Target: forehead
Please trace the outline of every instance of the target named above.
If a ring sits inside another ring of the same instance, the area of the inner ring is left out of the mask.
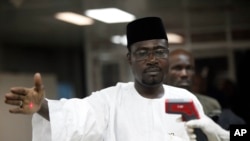
[[[173,54],[175,55],[171,55],[169,58],[169,62],[171,66],[172,65],[185,64],[194,65],[194,61],[192,57],[190,55],[186,54]]]
[[[132,50],[135,50],[139,48],[147,48],[151,49],[149,48],[159,47],[163,47],[167,48],[168,47],[167,40],[165,39],[154,39],[150,40],[147,40],[134,43],[131,47]]]

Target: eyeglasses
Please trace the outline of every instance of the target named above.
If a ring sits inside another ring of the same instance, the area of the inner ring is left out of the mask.
[[[141,49],[134,52],[133,55],[134,55],[136,60],[139,61],[145,60],[148,59],[151,54],[153,54],[155,58],[159,59],[166,58],[167,58],[169,51],[168,49],[164,48],[160,48],[152,50],[145,49]]]

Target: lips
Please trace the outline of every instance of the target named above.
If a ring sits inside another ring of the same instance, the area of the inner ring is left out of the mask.
[[[160,71],[160,68],[156,67],[150,67],[152,68],[148,68],[144,71],[147,72],[153,72]]]
[[[159,68],[153,67],[155,68],[149,68],[145,70],[145,73],[152,74],[150,75],[155,75],[159,73],[161,69]]]
[[[183,80],[179,82],[179,85],[184,86],[186,86],[190,85],[190,81],[188,80]]]

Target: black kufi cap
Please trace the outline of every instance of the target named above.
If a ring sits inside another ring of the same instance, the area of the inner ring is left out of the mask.
[[[127,38],[127,44],[128,50],[132,44],[136,42],[147,40],[156,39],[164,39],[168,40],[167,38],[165,29],[162,21],[161,18],[157,17],[144,17],[146,18],[141,18],[133,21],[128,24],[127,27],[127,34],[126,32]]]

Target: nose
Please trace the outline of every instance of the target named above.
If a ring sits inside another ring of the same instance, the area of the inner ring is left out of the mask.
[[[150,52],[148,55],[149,62],[152,62],[150,63],[155,62],[156,62],[157,59],[156,58],[154,52]]]
[[[156,59],[154,51],[152,51],[148,53],[148,59],[151,61],[157,60]]]
[[[180,75],[183,77],[188,75],[188,71],[184,68],[180,71]]]

